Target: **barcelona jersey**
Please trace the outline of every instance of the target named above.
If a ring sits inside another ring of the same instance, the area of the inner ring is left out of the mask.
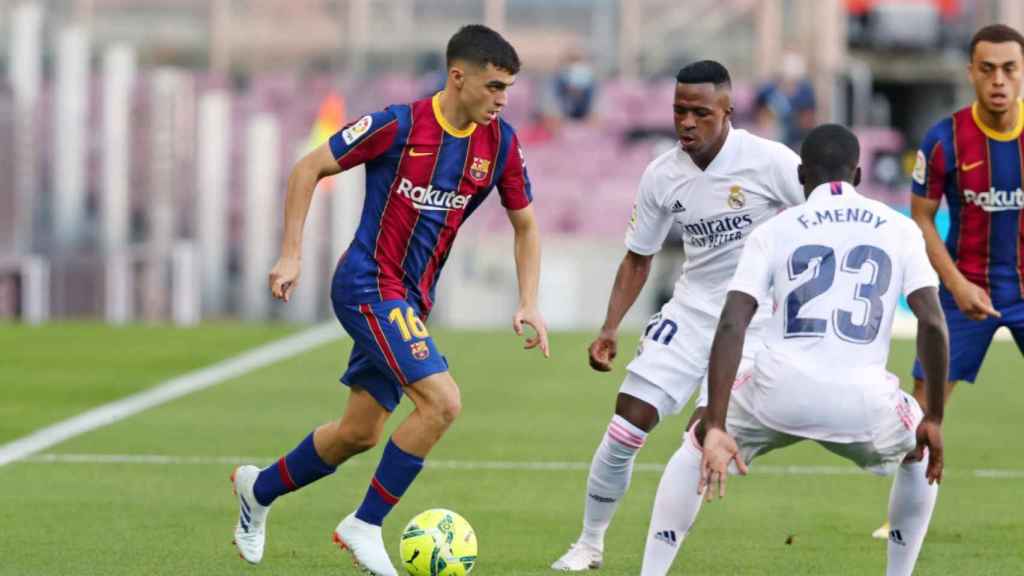
[[[1009,132],[998,132],[983,124],[977,115],[977,104],[961,109],[938,123],[928,132],[920,149],[914,173],[913,194],[935,200],[946,199],[950,213],[950,226],[945,245],[961,273],[971,282],[987,290],[997,307],[1020,302],[1024,296],[1024,196],[1022,185],[1024,103],[1018,102],[1019,109],[1017,125]]]
[[[457,130],[441,115],[439,95],[406,105],[396,105],[365,116],[334,134],[328,143],[342,170],[366,164],[366,196],[356,236],[339,263],[332,290],[335,299],[354,304],[367,304],[401,299],[416,305],[424,318],[433,306],[435,285],[460,227],[496,187],[503,206],[510,210],[522,209],[532,202],[531,188],[521,149],[512,127],[500,118],[486,125],[471,124],[467,129]]]

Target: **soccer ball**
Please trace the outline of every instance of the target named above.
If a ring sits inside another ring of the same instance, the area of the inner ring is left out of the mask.
[[[410,576],[463,576],[469,573],[474,566],[477,558],[477,540],[473,529],[465,519],[457,513],[444,509],[430,509],[415,516],[407,525],[403,531],[400,543],[400,556],[402,564]]]

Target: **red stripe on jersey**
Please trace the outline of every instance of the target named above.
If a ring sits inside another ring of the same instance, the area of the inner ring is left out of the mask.
[[[374,258],[379,268],[378,277],[378,291],[382,300],[407,299],[407,290],[404,283],[405,274],[402,265],[420,213],[408,201],[397,197],[397,190],[403,180],[408,180],[415,185],[428,185],[423,179],[432,173],[438,152],[437,148],[441,140],[440,129],[436,124],[422,121],[424,113],[431,114],[430,101],[418,101],[412,105],[409,134],[396,170],[396,174],[388,194],[388,198],[379,223]]]
[[[366,162],[383,154],[392,144],[398,129],[398,120],[392,120],[365,138],[336,160],[342,170],[346,170]]]
[[[428,178],[423,185],[430,185],[433,181],[442,151],[443,138],[445,138],[442,131],[438,136],[438,144],[430,149],[434,149],[433,161]],[[415,234],[415,228],[419,221],[420,212],[417,209],[416,213],[417,217],[406,243],[405,249],[401,263],[401,269],[405,271],[405,261],[408,255],[410,245]],[[430,310],[432,305],[428,293],[420,289],[421,299],[421,313],[425,319]],[[445,220],[446,224],[451,215],[454,210],[446,213]],[[431,106],[430,114],[433,119],[433,110]],[[430,125],[430,122],[425,122],[420,125]],[[410,145],[410,150],[415,149]],[[439,124],[436,128],[440,129]]]
[[[493,173],[500,144],[500,128],[497,122],[492,122],[488,127],[477,126],[467,146],[458,190],[458,194],[485,194],[493,181]],[[430,310],[433,303],[429,295],[438,271],[447,257],[465,214],[464,210],[453,210],[446,214],[442,227],[419,283],[419,290],[422,297],[424,315]],[[484,165],[488,172],[481,178],[476,177]]]
[[[941,140],[936,141],[931,150],[927,161],[926,194],[927,198],[938,201],[942,199],[946,180],[946,171],[945,166],[946,162],[945,153]]]
[[[359,309],[366,319],[376,342],[385,357],[386,361],[401,385],[405,386],[408,382],[400,368],[380,325],[370,306],[366,304],[362,304]]]
[[[277,464],[278,471],[283,484],[289,491],[293,491],[297,489],[297,487],[288,469],[285,458],[280,458]]]
[[[958,268],[968,280],[988,291],[989,285],[990,238],[992,226],[990,213],[974,203],[967,203],[964,191],[969,190],[976,192],[988,191],[991,184],[991,164],[987,137],[975,123],[970,108],[956,112],[953,117],[955,156],[961,199],[957,261]]]

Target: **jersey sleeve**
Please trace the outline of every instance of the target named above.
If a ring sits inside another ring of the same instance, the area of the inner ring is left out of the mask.
[[[772,284],[771,269],[772,263],[770,239],[766,230],[771,226],[763,225],[752,232],[745,244],[735,273],[730,283],[728,290],[742,292],[749,295],[759,302],[770,300],[770,293]]]
[[[342,170],[346,170],[374,159],[385,153],[393,145],[398,129],[398,119],[394,112],[388,109],[366,115],[341,129],[329,139],[329,145],[332,153]]]
[[[938,201],[942,198],[946,184],[947,172],[946,168],[948,151],[944,147],[942,135],[945,131],[946,124],[952,121],[947,119],[932,127],[926,135],[920,149],[918,150],[912,175],[912,191],[915,195]]]
[[[928,258],[924,238],[919,228],[915,225],[910,225],[906,234],[905,246],[906,250],[905,255],[902,294],[906,296],[921,288],[930,286],[939,287],[939,279]]]
[[[628,250],[641,255],[652,255],[660,250],[671,228],[672,222],[672,213],[659,203],[659,195],[654,171],[649,167],[642,176],[625,239],[625,244]]]
[[[509,145],[507,154],[509,155],[497,186],[502,205],[508,210],[518,210],[524,208],[532,203],[532,186],[526,168],[525,156],[517,136],[513,133]]]
[[[780,144],[773,163],[775,174],[775,192],[777,196],[777,201],[784,207],[790,207],[804,203],[806,199],[803,187],[799,180],[797,169],[801,163],[800,157],[788,147]]]

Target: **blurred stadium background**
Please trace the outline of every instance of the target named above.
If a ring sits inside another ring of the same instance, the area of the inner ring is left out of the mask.
[[[139,321],[191,324],[213,318],[307,322],[330,317],[325,281],[352,233],[361,196],[358,170],[322,184],[308,227],[302,292],[286,307],[271,302],[263,282],[278,248],[284,185],[292,162],[347,121],[369,111],[431,93],[443,83],[443,47],[458,25],[479,20],[507,33],[526,62],[506,113],[524,141],[546,243],[542,303],[553,328],[587,327],[599,323],[639,175],[648,161],[673,140],[670,104],[675,69],[689,61],[710,56],[726,63],[735,78],[736,125],[798,145],[801,133],[818,122],[837,121],[853,126],[864,144],[865,192],[897,206],[907,205],[911,154],[932,121],[973,98],[965,79],[965,44],[978,25],[994,21],[1024,25],[1024,4],[1016,0],[439,0],[51,0],[0,3],[2,83],[0,87],[0,316],[34,323],[66,318],[98,318],[114,324]],[[515,301],[508,226],[496,201],[471,220],[441,282],[433,323],[457,327],[504,325]],[[681,259],[677,250],[668,250],[631,320],[646,317],[668,294]]]
[[[269,463],[319,422],[339,416],[346,401],[335,382],[351,347],[332,318],[326,288],[335,263],[353,233],[363,190],[359,169],[322,183],[306,227],[303,280],[289,305],[271,302],[265,280],[279,247],[285,182],[292,162],[345,123],[369,111],[433,93],[444,79],[444,43],[462,23],[483,22],[507,34],[525,61],[506,112],[524,143],[544,240],[541,304],[554,333],[552,360],[523,352],[507,326],[516,302],[511,230],[497,201],[491,201],[464,227],[441,280],[431,330],[450,359],[467,407],[384,532],[395,545],[404,520],[427,507],[453,507],[473,522],[482,544],[478,574],[541,575],[577,533],[586,471],[641,322],[669,296],[683,257],[680,246],[666,247],[639,302],[624,323],[616,371],[603,375],[587,369],[583,352],[603,316],[638,180],[648,160],[673,142],[671,99],[676,69],[695,58],[721,59],[734,75],[735,125],[797,145],[807,128],[825,120],[851,124],[863,142],[864,192],[906,210],[913,152],[931,122],[974,99],[965,77],[967,39],[981,25],[1001,21],[1024,29],[1024,1],[998,0],[0,0],[0,574],[237,574],[247,570],[229,544],[235,511],[226,478],[237,462]],[[733,489],[727,504],[707,509],[674,574],[880,574],[886,547],[867,536],[882,521],[889,485],[808,444],[764,459]],[[997,341],[975,388],[958,393],[947,413],[947,476],[917,574],[1019,574],[1024,563],[1020,500],[1019,416],[1024,409],[1016,347]],[[279,574],[335,574],[343,564],[327,533],[344,511],[358,503],[378,454],[374,451],[276,508],[264,570]],[[609,536],[605,576],[636,575],[659,469],[677,446],[687,413],[668,420],[642,452],[634,482]],[[261,346],[324,320],[316,345],[297,357],[239,371],[226,368],[268,353]],[[907,381],[915,344],[895,341],[889,368]],[[190,388],[201,368],[213,390]]]

